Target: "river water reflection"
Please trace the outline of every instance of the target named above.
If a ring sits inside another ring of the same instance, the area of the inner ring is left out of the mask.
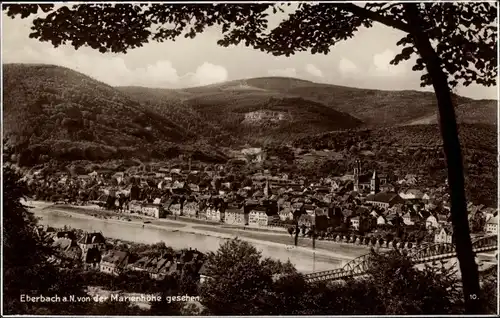
[[[180,231],[172,232],[173,228],[172,229],[149,226],[144,227],[140,224],[136,223],[116,223],[116,221],[91,218],[74,214],[71,216],[54,211],[46,210],[41,211],[34,211],[36,216],[41,217],[40,223],[44,225],[49,225],[55,227],[63,227],[66,225],[71,227],[88,231],[100,231],[107,237],[149,244],[157,243],[163,241],[167,245],[175,249],[192,248],[205,252],[217,250],[221,243],[225,242],[228,239],[199,234],[189,233]],[[315,271],[328,270],[338,267],[341,261],[330,257],[314,255],[314,258],[312,253],[295,249],[287,249],[286,247],[263,244],[251,242],[255,247],[262,252],[263,257],[269,257],[283,261],[290,260],[296,267],[300,271],[305,273]]]

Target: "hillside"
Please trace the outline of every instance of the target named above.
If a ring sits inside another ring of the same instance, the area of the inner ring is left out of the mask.
[[[224,136],[221,141],[235,136],[237,140],[251,143],[280,140],[285,140],[294,136],[360,127],[363,123],[358,119],[346,113],[337,111],[318,102],[265,89],[255,88],[241,83],[234,86],[232,82],[228,83],[180,90],[158,89],[152,89],[133,87],[119,87],[121,91],[136,99],[149,109],[159,112],[164,116],[173,120],[177,117],[183,128],[205,136]]]
[[[187,101],[192,94],[180,90],[162,89],[139,87],[117,87],[117,89],[130,98],[140,103],[143,108],[159,114],[177,124],[193,138],[205,137],[209,142],[227,145],[234,143],[233,137],[224,132],[223,128],[217,123],[213,123],[205,118],[202,114],[192,107]]]
[[[181,124],[183,128],[202,136],[218,136],[217,141],[227,140],[233,137],[238,141],[261,144],[270,141],[283,141],[287,139],[335,130],[399,126],[421,124],[435,124],[437,117],[437,107],[434,93],[411,91],[387,91],[363,89],[316,83],[300,79],[281,77],[263,77],[243,80],[238,80],[198,87],[174,90],[170,89],[153,89],[133,87],[119,87],[121,91],[138,100],[149,109],[159,112],[164,116]],[[497,102],[493,100],[474,100],[456,95],[458,121],[464,123],[497,124]],[[233,140],[227,144],[235,144]]]
[[[288,143],[289,141],[334,131],[436,123],[436,108],[434,94],[414,91],[380,91],[321,84],[299,79],[279,77],[256,78],[185,89],[158,89],[139,87],[112,87],[70,69],[51,65],[7,64],[4,68],[4,132],[10,145],[15,146],[24,164],[55,159],[64,160],[104,160],[136,157],[141,159],[164,158],[195,152],[197,157],[209,160],[224,160],[225,156],[220,153],[221,147],[232,148],[246,144],[258,146],[265,144]],[[496,124],[497,113],[496,101],[470,99],[457,96],[457,114],[461,123]],[[311,140],[310,145],[319,141]]]
[[[435,121],[437,109],[434,93],[414,91],[388,91],[356,88],[326,84],[322,84],[298,79],[277,77],[264,77],[245,80],[238,80],[220,84],[221,87],[237,86],[243,84],[249,87],[285,94],[289,96],[297,96],[309,100],[319,102],[338,111],[346,113],[361,120],[368,126],[390,126],[414,123],[419,120],[425,121],[429,116],[435,120],[426,120],[431,123]],[[457,95],[457,113],[459,122],[496,124],[497,112],[497,100],[474,100]],[[217,89],[215,84],[204,89],[198,88],[190,90],[195,92]]]
[[[61,67],[49,65],[15,64],[5,64],[3,68],[3,84],[4,136],[8,139],[8,144],[15,147],[21,155],[21,162],[28,164],[56,158],[64,160],[102,160],[132,157],[150,158],[154,157],[177,156],[179,152],[179,145],[189,140],[190,133],[173,121],[147,109],[114,88],[75,71]]]
[[[463,102],[456,107],[456,112],[457,116],[462,123],[479,124],[486,124],[497,125],[498,107],[496,101],[486,100],[469,100],[462,98]],[[408,125],[423,124],[436,124],[438,119],[437,113],[407,123]]]

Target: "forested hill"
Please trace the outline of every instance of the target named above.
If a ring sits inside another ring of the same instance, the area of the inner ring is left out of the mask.
[[[366,126],[374,127],[412,124],[419,120],[431,122],[437,113],[437,106],[435,95],[431,92],[424,92],[411,90],[395,91],[356,88],[313,82],[299,79],[283,77],[263,77],[232,81],[201,87],[192,88],[181,90],[184,95],[188,93],[202,95],[216,92],[239,91],[241,95],[245,92],[265,92],[269,94],[280,94],[291,97],[299,97],[306,100],[315,101],[341,112],[346,113],[363,121]],[[456,104],[459,122],[497,124],[497,100],[476,100],[456,95],[454,97]]]
[[[185,90],[153,89],[133,87],[119,87],[120,90],[141,103],[147,109],[157,112],[181,124],[184,128],[203,136],[210,136],[221,135],[215,142],[222,142],[234,136],[234,141],[257,143],[280,140],[284,141],[294,136],[312,134],[336,130],[360,128],[364,122],[346,113],[334,109],[319,102],[292,95],[237,85],[238,86],[222,87],[211,86]]]
[[[333,131],[357,131],[361,129],[435,123],[437,107],[432,93],[409,91],[380,91],[321,84],[292,78],[272,77],[232,81],[219,84],[183,89],[157,89],[138,87],[112,87],[68,68],[50,65],[18,64],[5,64],[3,73],[4,97],[4,133],[10,145],[14,145],[24,164],[30,164],[55,158],[61,160],[103,160],[135,157],[147,160],[153,158],[166,158],[196,151],[199,157],[209,160],[224,160],[224,156],[217,150],[221,147],[233,148],[248,144],[257,146],[272,143],[285,143],[303,138],[313,144],[320,142],[317,136]],[[496,124],[497,113],[496,101],[482,100],[478,101],[456,96],[459,123]],[[391,136],[393,130],[379,131]],[[402,129],[399,137],[411,131]]]
[[[142,105],[116,89],[82,74],[63,67],[48,65],[16,64],[3,64],[3,129],[9,145],[13,145],[22,158],[21,163],[30,164],[54,158],[64,160],[102,160],[132,157],[139,157],[144,159],[177,156],[187,142],[193,139],[194,135],[175,122],[143,107]]]

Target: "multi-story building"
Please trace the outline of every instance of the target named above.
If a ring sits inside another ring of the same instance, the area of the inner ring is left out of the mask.
[[[163,205],[159,204],[149,203],[142,205],[141,212],[143,215],[150,216],[156,218],[165,218],[165,214],[166,214],[163,208]]]
[[[437,243],[446,243],[451,244],[453,241],[453,233],[451,229],[447,227],[443,227],[435,236],[434,242]]]
[[[169,210],[173,215],[181,215],[183,211],[182,212],[182,207],[180,203],[178,203],[170,205]]]
[[[111,274],[117,276],[125,269],[128,263],[129,256],[127,252],[123,251],[111,250],[103,256],[100,265],[100,271],[106,273]]]
[[[438,228],[439,227],[439,223],[437,219],[434,215],[430,215],[426,220],[426,229]]]
[[[264,206],[257,206],[253,208],[252,208],[249,214],[249,218],[248,222],[250,226],[256,226],[263,227],[268,226],[273,223],[280,220],[278,214],[274,214],[269,211],[271,210]]]
[[[221,211],[213,206],[209,206],[206,210],[206,219],[208,220],[220,222],[222,220],[221,215]]]
[[[485,225],[485,232],[493,234],[498,234],[498,217],[496,216],[494,216],[487,221]]]
[[[198,214],[198,203],[196,202],[188,202],[184,204],[183,209],[183,215],[190,217],[196,217]]]
[[[228,224],[239,225],[248,225],[249,223],[248,217],[244,217],[247,216],[244,212],[243,208],[233,207],[234,206],[229,206],[225,211],[224,218],[224,222]]]

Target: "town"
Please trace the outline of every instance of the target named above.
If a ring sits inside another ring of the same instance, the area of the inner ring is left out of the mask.
[[[361,160],[355,160],[352,169],[341,176],[326,176],[317,180],[309,180],[300,176],[291,177],[286,173],[277,173],[271,169],[259,169],[251,175],[236,174],[234,166],[193,164],[190,158],[184,165],[130,168],[126,171],[95,170],[87,174],[73,175],[69,173],[58,172],[48,175],[39,170],[33,170],[24,177],[35,200],[44,200],[60,204],[96,207],[97,215],[100,208],[113,211],[120,215],[132,215],[147,218],[174,218],[180,220],[220,224],[243,229],[262,229],[274,231],[287,231],[292,235],[296,233],[309,238],[325,239],[356,244],[368,244],[387,247],[398,246],[409,247],[431,242],[440,243],[451,243],[453,239],[450,216],[450,209],[445,183],[440,187],[431,188],[419,186],[419,175],[407,174],[402,176],[383,174],[376,171],[363,171]],[[468,203],[470,229],[474,237],[498,233],[497,209]]]
[[[161,243],[150,246],[144,246],[134,243],[125,243],[117,240],[107,239],[102,232],[85,232],[78,229],[71,229],[67,228],[58,229],[40,226],[37,231],[44,241],[54,247],[56,252],[48,261],[62,268],[78,268],[97,271],[109,275],[118,276],[127,270],[146,273],[151,279],[160,281],[169,275],[189,270],[193,273],[201,274],[201,280],[204,279],[202,267],[206,258],[204,254],[196,250],[190,249],[176,251]]]

